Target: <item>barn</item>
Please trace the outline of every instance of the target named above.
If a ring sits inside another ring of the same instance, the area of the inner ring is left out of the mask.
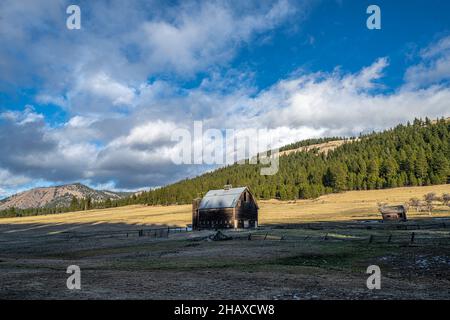
[[[247,228],[256,228],[258,225],[258,206],[254,197],[248,187],[232,188],[229,184],[222,189],[208,191],[204,197],[193,201],[192,222],[192,226],[193,230],[208,229]]]

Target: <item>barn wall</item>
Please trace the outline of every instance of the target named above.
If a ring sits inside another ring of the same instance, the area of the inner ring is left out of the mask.
[[[223,208],[221,209],[209,209],[199,210],[199,222],[198,224],[199,228],[233,228],[234,226],[233,208]]]

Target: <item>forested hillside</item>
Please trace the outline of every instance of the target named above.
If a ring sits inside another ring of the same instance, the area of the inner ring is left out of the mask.
[[[174,184],[121,199],[92,203],[88,208],[96,208],[113,207],[134,204],[162,205],[191,203],[193,199],[212,189],[222,188],[226,183],[235,186],[249,186],[258,199],[269,199],[276,198],[282,200],[313,198],[328,193],[350,190],[362,190],[450,183],[450,123],[447,118],[436,121],[416,119],[412,124],[400,125],[384,132],[362,135],[351,143],[346,143],[327,153],[321,153],[316,150],[305,152],[296,152],[280,157],[278,174],[271,176],[260,175],[260,165],[234,164],[194,178],[183,180]],[[69,208],[47,208],[20,210],[12,208],[7,211],[0,212],[0,216],[29,215],[83,210],[87,208],[74,198]],[[282,148],[283,151],[330,141],[337,138],[322,138],[302,141]]]
[[[317,197],[323,194],[348,190],[361,190],[448,183],[450,172],[450,123],[443,119],[433,122],[426,120],[415,120],[413,124],[400,125],[393,129],[382,132],[361,136],[359,141],[345,144],[325,155],[314,151],[293,153],[280,158],[279,172],[272,176],[261,176],[259,165],[234,165],[222,168],[195,178],[183,181],[127,199],[119,200],[118,205],[133,203],[158,204],[191,203],[192,199],[201,195],[210,189],[221,188],[226,184],[237,186],[249,186],[256,196],[260,199],[276,198],[286,200]],[[329,141],[329,139],[311,139],[308,144]],[[301,142],[290,146],[291,148],[308,145]]]

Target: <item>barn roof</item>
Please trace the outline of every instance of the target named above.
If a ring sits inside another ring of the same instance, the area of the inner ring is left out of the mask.
[[[241,188],[222,189],[216,190],[212,190],[208,191],[206,195],[202,199],[199,206],[199,209],[210,209],[227,208],[231,208],[235,207],[240,196],[247,188],[245,187],[239,187]]]
[[[402,205],[398,205],[394,206],[384,206],[379,209],[380,212],[386,214],[394,214],[403,213],[407,211],[407,209]]]

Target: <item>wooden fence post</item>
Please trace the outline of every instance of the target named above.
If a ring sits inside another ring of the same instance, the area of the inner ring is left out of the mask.
[[[391,243],[392,238],[392,234],[390,234],[388,238],[388,243]]]
[[[411,237],[410,243],[412,244],[413,242],[414,244],[415,232],[412,232]]]

